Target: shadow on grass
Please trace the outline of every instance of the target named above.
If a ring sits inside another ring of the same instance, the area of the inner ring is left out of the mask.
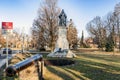
[[[112,60],[113,58],[112,56],[108,55],[110,56],[106,55],[108,56],[94,55],[85,55],[87,54],[83,55],[84,54],[80,55],[84,57],[81,58],[81,57],[75,59],[76,61],[77,62],[73,65],[59,67],[59,68],[65,70],[61,72],[59,69],[58,71],[56,67],[56,70],[54,67],[48,66],[47,67],[49,71],[57,75],[65,80],[74,80],[74,78],[69,75],[67,75],[64,71],[73,75],[81,80],[120,80],[120,60],[118,59],[119,57],[116,58],[115,56],[114,58],[116,59]],[[118,64],[113,65],[115,64],[112,65],[112,63],[113,61],[117,63]],[[103,60],[106,62],[102,62],[98,60]],[[80,75],[74,72],[82,73]],[[86,58],[88,59],[83,59]],[[94,60],[91,60],[92,59]]]
[[[65,80],[75,80],[71,78],[72,77],[64,73],[57,70],[50,66],[48,66],[47,69],[51,72],[57,75]],[[52,77],[52,76],[51,75],[51,77]]]
[[[83,73],[83,76],[88,78],[92,80],[120,80],[120,71],[120,67],[116,67],[108,65],[95,62],[80,60],[78,60],[76,64],[74,65],[76,66],[70,66],[65,68],[71,69],[76,71],[80,71],[78,72]],[[118,72],[119,70],[119,73],[116,72]]]
[[[65,68],[63,69],[72,74],[81,80],[85,80],[89,78],[86,77],[81,75],[71,71]],[[74,71],[75,71],[75,70],[74,69]]]
[[[80,56],[84,56],[85,57],[97,59],[109,61],[116,62],[120,62],[120,59],[119,61],[120,57],[119,55],[105,55],[93,54],[95,55],[91,54],[79,54]]]

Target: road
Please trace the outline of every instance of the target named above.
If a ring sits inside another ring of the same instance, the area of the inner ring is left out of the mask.
[[[6,55],[2,55],[1,57],[0,55],[0,69],[6,62]],[[8,54],[8,59],[10,59],[14,56],[15,56],[18,51],[19,50],[16,50],[12,51],[12,54]]]

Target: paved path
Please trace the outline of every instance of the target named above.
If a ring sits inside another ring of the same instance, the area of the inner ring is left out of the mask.
[[[0,56],[0,69],[6,62],[6,56],[4,55],[5,56]],[[16,55],[14,51],[13,53],[15,54],[10,55],[12,54],[8,54],[8,58],[9,60],[14,56]]]
[[[6,65],[6,55],[2,55],[4,56],[0,56],[0,69],[5,63]],[[16,53],[19,53],[19,50],[13,50],[12,55],[10,54],[8,54],[8,59],[10,60],[14,55],[15,57]],[[35,53],[41,53],[39,52],[35,52],[31,51],[32,52]],[[31,52],[30,51],[25,51],[27,52]]]
[[[0,69],[6,62],[6,57],[4,58],[1,59],[0,57]],[[2,57],[3,57],[3,56],[2,55]]]

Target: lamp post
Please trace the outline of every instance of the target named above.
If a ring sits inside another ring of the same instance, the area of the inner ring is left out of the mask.
[[[24,41],[25,37],[24,30],[24,26],[21,34],[22,40],[22,53],[24,53]]]
[[[6,34],[4,37],[6,40],[6,67],[8,67],[8,38],[9,36],[7,31]]]
[[[8,38],[10,33],[11,35],[13,27],[13,22],[2,22],[2,34],[5,35],[6,35],[6,57],[7,55],[6,60],[6,67],[8,67]]]
[[[6,53],[7,57],[6,62],[6,67],[8,67],[8,32],[6,35],[6,46],[7,50]]]
[[[30,36],[26,35],[26,45],[27,43],[26,48],[28,51],[29,49],[28,50],[29,47],[28,41],[29,37]]]
[[[25,38],[23,34],[22,39],[22,53],[24,53],[24,38]]]

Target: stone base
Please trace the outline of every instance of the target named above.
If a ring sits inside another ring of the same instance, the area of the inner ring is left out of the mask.
[[[53,52],[47,55],[47,57],[60,57],[73,58],[77,56],[73,53],[71,52],[73,51],[67,50],[61,50],[63,51],[59,51]]]

